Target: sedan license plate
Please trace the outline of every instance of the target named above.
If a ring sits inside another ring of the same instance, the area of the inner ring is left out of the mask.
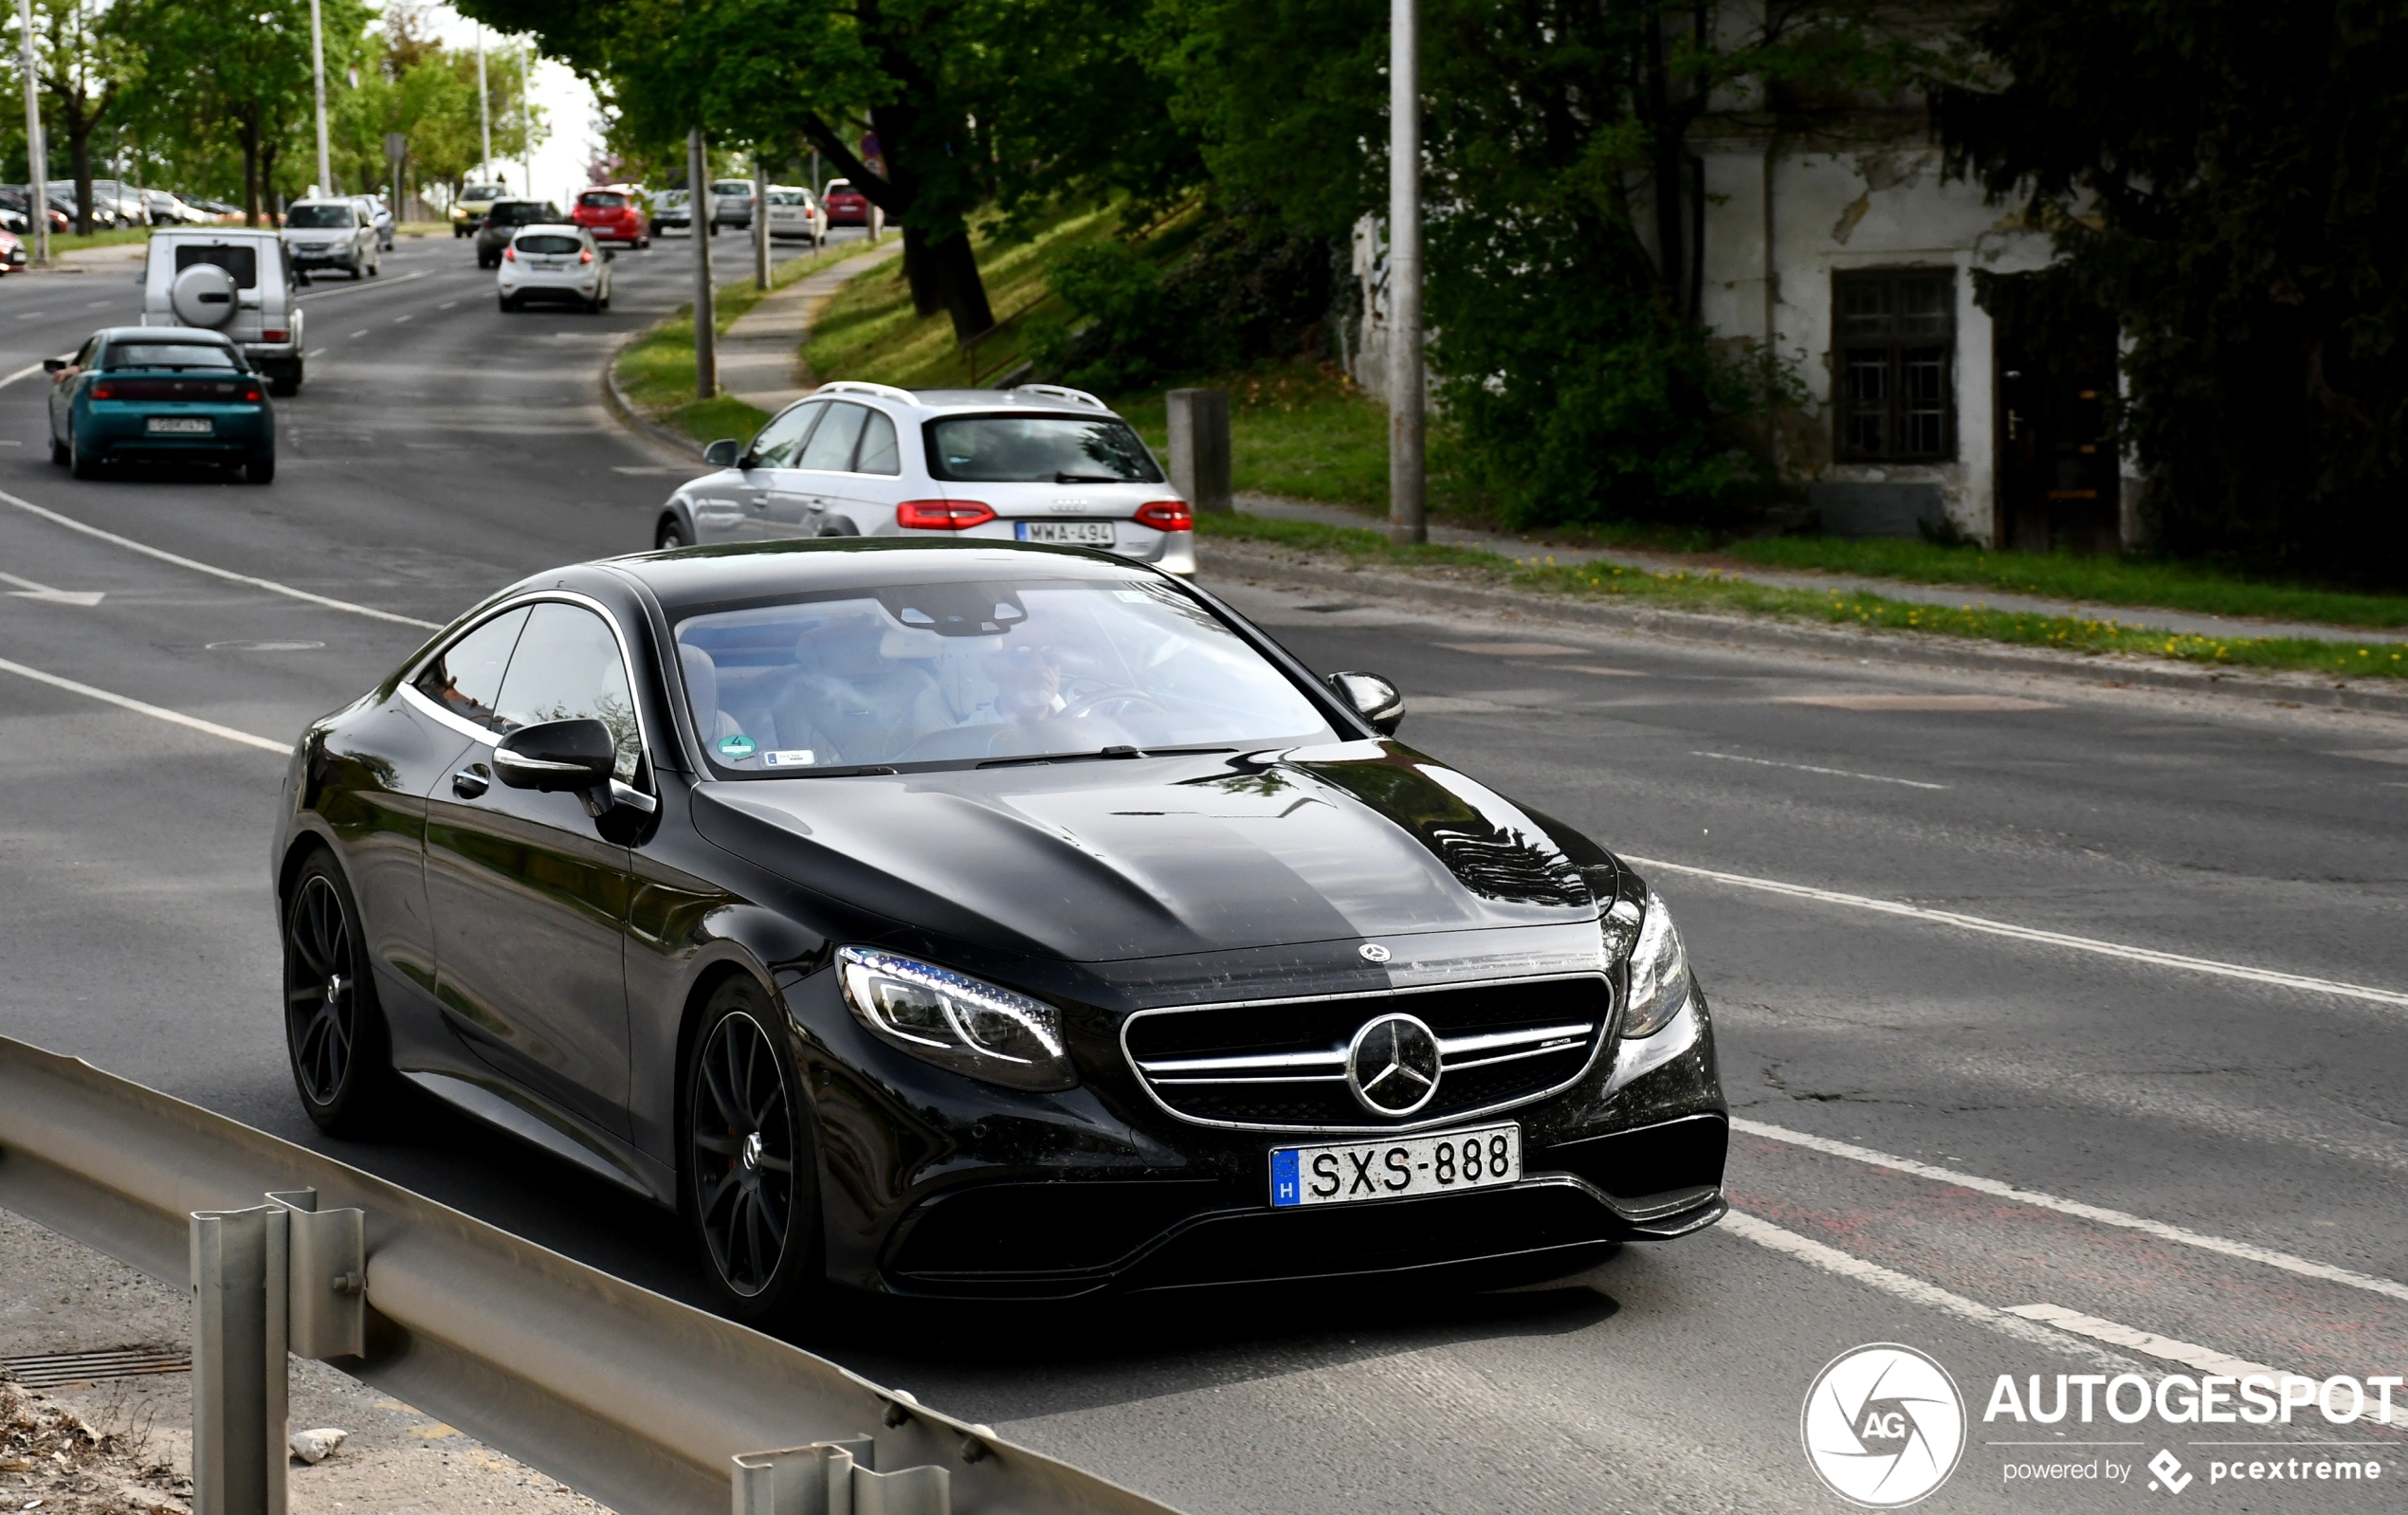
[[[1016,523],[1015,535],[1018,540],[1046,543],[1110,546],[1117,540],[1114,522],[1087,520],[1024,520]]]
[[[206,417],[154,416],[147,418],[146,427],[148,432],[155,434],[206,435],[213,433],[213,421]]]
[[[1520,1181],[1522,1165],[1519,1125],[1511,1123],[1480,1128],[1348,1143],[1274,1149],[1270,1155],[1271,1202],[1277,1208],[1340,1204],[1496,1187]]]

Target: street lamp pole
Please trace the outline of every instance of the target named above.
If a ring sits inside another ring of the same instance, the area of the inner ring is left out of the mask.
[[[521,125],[522,168],[525,183],[525,193],[529,199],[535,198],[533,163],[532,77],[534,59],[532,47],[524,47],[520,52],[520,110]]]
[[[28,230],[34,241],[33,262],[46,266],[50,259],[46,172],[46,144],[44,136],[39,106],[39,88],[30,0],[19,0],[21,29],[21,71],[24,82],[29,180]]]
[[[1420,170],[1421,137],[1418,100],[1417,0],[1392,0],[1390,195],[1388,270],[1391,541],[1414,544],[1427,540]]]
[[[331,173],[320,10],[319,0],[311,0],[310,15],[316,120],[318,192],[331,195],[336,192]]]

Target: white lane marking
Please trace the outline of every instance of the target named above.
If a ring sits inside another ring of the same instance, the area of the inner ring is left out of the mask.
[[[316,357],[323,355],[328,349],[321,347],[310,350],[303,356],[306,357]]]
[[[441,624],[335,599],[261,577],[245,575],[164,551],[152,545],[98,528],[1,491],[0,502],[67,528],[173,565],[340,611],[389,622],[431,630],[440,629]]]
[[[2408,1009],[2408,993],[2176,954],[1890,901],[1625,854],[1639,865],[1742,887],[1953,926],[1971,931],[2133,961]]]
[[[364,282],[297,297],[296,303],[379,288],[389,288],[400,283],[428,277],[428,270],[419,271],[374,283]]]
[[[369,333],[366,328],[351,333],[350,337],[355,339],[367,336]]]
[[[393,324],[408,323],[413,319],[411,315],[404,315],[394,319]]]
[[[19,313],[15,319],[26,320],[39,319],[47,313],[40,311]]]
[[[438,310],[446,310],[454,308],[461,302],[455,300],[439,303]]]
[[[1693,751],[1691,756],[1721,760],[1727,760],[1826,776],[1841,776],[1926,790],[1944,791],[1952,786],[1818,766],[1779,761],[1709,751]]]
[[[12,596],[88,608],[98,605],[103,599],[105,592],[75,592],[60,590],[0,571],[0,580],[18,587],[9,593]]]
[[[161,707],[9,661],[0,658],[0,670],[159,720],[255,748],[283,755],[292,751],[290,744],[278,742],[211,721]]]
[[[2066,1198],[1979,1176],[1899,1157],[1850,1143],[1735,1116],[1730,1120],[1734,1130],[1874,1166],[1886,1168],[2097,1223],[2141,1232],[2162,1240],[2259,1264],[2305,1277],[2339,1284],[2408,1302],[2408,1285],[2247,1243],[2205,1233],[2102,1206]]]
[[[2052,710],[2063,707],[2047,702],[2019,697],[1974,695],[1914,695],[1823,694],[1776,698],[1772,703],[1822,706],[1852,711],[1978,712]]]
[[[2072,1342],[2067,1336],[1925,1281],[1852,1255],[1734,1208],[1720,1223],[1720,1229],[1833,1274],[1888,1292],[1896,1297],[1965,1319],[2033,1345],[2103,1359],[2119,1368],[2130,1365],[2126,1360]]]
[[[42,363],[38,361],[0,377],[0,387],[4,387],[42,371]]]
[[[85,308],[90,309],[105,307],[114,302],[109,300],[104,299],[86,302]]]
[[[2003,1307],[2007,1314],[2053,1325],[2061,1329],[2198,1369],[2210,1374],[2236,1378],[2259,1374],[2275,1382],[2284,1376],[2279,1370],[2216,1351],[2210,1348],[2161,1336],[2047,1303]]]

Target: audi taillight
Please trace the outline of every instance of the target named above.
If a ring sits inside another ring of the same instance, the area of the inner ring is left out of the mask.
[[[1163,532],[1186,532],[1194,530],[1194,514],[1188,502],[1178,500],[1167,500],[1149,502],[1140,506],[1135,513],[1135,520],[1140,523]]]
[[[896,524],[905,529],[959,531],[985,524],[996,519],[995,511],[982,502],[939,499],[903,502],[897,506]]]

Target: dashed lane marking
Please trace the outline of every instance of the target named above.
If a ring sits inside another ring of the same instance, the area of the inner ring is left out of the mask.
[[[2162,1240],[2408,1302],[2408,1285],[2281,1251],[2195,1231],[2113,1209],[2028,1189],[1998,1180],[1896,1156],[1851,1143],[1735,1116],[1730,1123],[1735,1131],[1939,1182],[2108,1226],[2137,1232]]]
[[[2004,1307],[2007,1314],[2053,1325],[2063,1330],[2198,1369],[2206,1373],[2235,1378],[2257,1374],[2277,1381],[2283,1375],[2276,1369],[2224,1354],[2213,1349],[2147,1332],[2047,1303]]]
[[[1965,930],[2132,961],[2407,1009],[2408,993],[2204,958],[2035,928],[1963,914],[1630,854],[1630,860],[1642,866],[1760,891],[1951,926]]]
[[[42,363],[37,361],[13,372],[4,376],[0,376],[0,387],[4,387],[42,371]]]
[[[284,585],[273,580],[242,574],[183,557],[91,525],[1,491],[0,502],[64,527],[126,549],[180,567],[333,610],[387,622],[430,630],[440,629],[442,624],[348,602]]]
[[[202,719],[162,707],[0,658],[0,670],[167,722],[196,730],[227,740],[281,755],[291,752],[291,746]]]
[[[1707,751],[1692,751],[1691,756],[1712,759],[1732,761],[1825,776],[1841,776],[1932,791],[1944,791],[1952,786],[1813,765],[1785,762],[1758,758]]]
[[[428,277],[427,269],[391,278],[360,282],[335,288],[297,297],[296,303],[382,288],[389,289],[398,284]]]
[[[369,333],[369,329],[362,329],[351,333],[350,337],[355,339],[367,336]]]

